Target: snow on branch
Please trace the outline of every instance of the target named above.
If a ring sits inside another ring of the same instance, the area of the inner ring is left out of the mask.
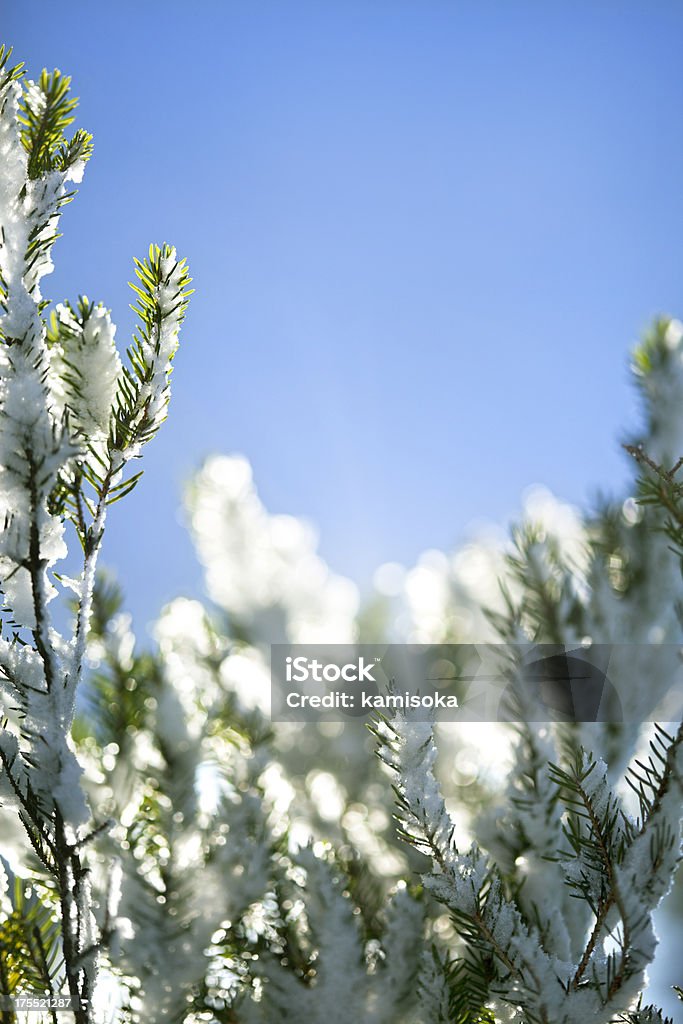
[[[10,52],[0,47],[0,346],[0,581],[5,607],[5,635],[0,636],[0,800],[16,811],[42,869],[52,877],[59,908],[66,975],[78,1022],[86,1021],[100,945],[81,845],[94,826],[81,783],[82,770],[71,737],[92,605],[92,593],[108,505],[129,492],[140,474],[122,481],[123,468],[160,427],[168,403],[171,366],[188,298],[188,269],[169,246],[151,248],[147,259],[136,264],[140,327],[129,353],[129,366],[123,369],[114,342],[114,328],[105,309],[82,298],[76,308],[64,303],[51,315],[41,291],[41,280],[53,269],[52,254],[62,207],[75,196],[69,185],[80,181],[92,148],[90,135],[80,129],[67,138],[77,101],[69,93],[70,80],[57,71],[44,71],[37,82],[24,80],[21,67],[9,67]],[[61,580],[78,597],[74,635],[65,638],[53,626],[50,606]],[[57,574],[54,567],[68,554],[67,524],[72,523],[82,555],[82,571],[75,581]]]
[[[534,905],[522,900],[525,879],[519,870],[525,859],[520,857],[506,874],[474,842],[466,854],[456,848],[455,827],[447,811],[433,769],[436,753],[429,723],[412,721],[400,713],[378,722],[379,755],[394,773],[403,836],[431,859],[432,867],[423,877],[425,886],[447,907],[467,948],[481,958],[482,999],[520,1007],[524,1020],[548,1024],[573,1024],[586,1019],[609,1022],[617,1012],[627,1010],[644,985],[644,972],[654,955],[656,942],[651,915],[670,885],[680,857],[681,759],[682,730],[673,738],[662,731],[653,749],[657,760],[638,776],[644,815],[636,822],[626,814],[608,782],[605,764],[580,751],[571,765],[550,767],[549,778],[556,784],[562,803],[556,807],[556,828],[562,825],[566,846],[546,853],[564,869],[556,875],[556,884],[564,882],[589,909],[593,919],[589,937],[577,962],[557,953],[551,930]],[[574,921],[562,919],[563,900],[555,896],[555,933],[575,933]],[[611,936],[617,949],[607,952],[604,943]]]

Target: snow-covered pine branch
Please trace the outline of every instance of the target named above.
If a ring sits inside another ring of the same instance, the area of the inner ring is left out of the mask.
[[[477,952],[482,953],[482,983],[487,995],[521,1007],[527,1021],[540,1024],[556,1021],[567,996],[561,980],[569,965],[544,951],[536,926],[526,923],[514,900],[506,894],[501,875],[496,866],[474,842],[465,854],[458,850],[455,840],[455,827],[447,811],[433,769],[436,753],[431,726],[428,722],[411,720],[401,712],[390,721],[383,719],[378,724],[379,756],[397,776],[396,789],[403,835],[432,861],[432,871],[422,877],[425,885],[448,909],[460,934]]]
[[[0,157],[3,178],[0,193],[0,512],[4,527],[0,541],[0,581],[9,628],[0,640],[0,695],[2,723],[0,734],[0,796],[4,808],[16,810],[42,868],[52,877],[59,900],[66,977],[79,1022],[88,1020],[100,940],[95,925],[83,840],[92,827],[71,738],[77,687],[82,671],[95,574],[108,505],[129,491],[137,478],[122,479],[126,464],[157,431],[168,404],[168,379],[189,292],[187,269],[169,246],[151,248],[148,259],[136,264],[139,329],[129,353],[129,366],[122,367],[107,311],[83,298],[76,308],[61,305],[48,321],[48,302],[41,293],[41,279],[53,269],[51,255],[62,207],[75,195],[69,185],[80,181],[92,148],[90,136],[80,129],[67,139],[76,102],[69,94],[69,80],[58,71],[43,73],[37,82],[24,80],[21,67],[10,68],[10,51],[0,48]],[[78,579],[65,581],[78,595],[74,635],[65,638],[53,627],[49,604],[57,593],[55,565],[67,555],[67,521],[72,522],[84,558]]]
[[[398,713],[391,720],[381,719],[377,727],[380,757],[395,774],[402,834],[432,861],[432,869],[422,877],[426,886],[449,910],[456,928],[480,970],[479,981],[488,1004],[519,1008],[513,1019],[538,1024],[576,1024],[587,1019],[606,1024],[620,1011],[627,1012],[644,984],[645,970],[653,957],[656,943],[651,914],[669,888],[680,857],[681,839],[680,813],[683,800],[683,727],[674,738],[662,732],[655,751],[658,761],[640,781],[642,816],[638,821],[630,819],[609,787],[605,765],[582,752],[569,767],[553,766],[550,776],[569,815],[554,800],[542,815],[546,834],[565,834],[563,848],[546,848],[545,856],[561,861],[562,873],[549,866],[545,881],[569,887],[571,894],[584,902],[593,919],[580,957],[570,959],[576,936],[576,919],[560,889],[552,894],[556,907],[552,928],[542,901],[538,907],[524,888],[529,879],[526,856],[520,856],[504,870],[474,843],[465,854],[457,849],[454,827],[433,772],[436,753],[430,725]],[[607,951],[603,945],[608,937],[616,937],[617,950]],[[524,820],[532,825],[534,812]]]
[[[651,747],[655,758],[644,777],[636,766],[642,816],[635,821],[625,812],[617,795],[610,790],[606,764],[581,751],[567,767],[552,766],[551,774],[558,787],[568,813],[564,827],[568,850],[560,856],[566,871],[566,883],[592,911],[593,921],[588,940],[571,983],[575,991],[589,983],[600,992],[603,1006],[622,1010],[643,989],[646,968],[653,959],[657,942],[651,915],[670,888],[681,856],[681,808],[683,804],[683,725],[674,738],[660,729]],[[617,949],[605,954],[603,947],[605,937],[616,936]]]

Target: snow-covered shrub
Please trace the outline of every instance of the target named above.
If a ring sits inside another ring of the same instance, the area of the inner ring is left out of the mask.
[[[0,997],[43,991],[71,996],[77,1022],[374,1022],[378,1024],[556,1024],[664,1021],[661,1011],[641,1001],[657,942],[652,913],[670,889],[680,854],[683,740],[679,725],[641,726],[659,713],[683,646],[681,606],[683,399],[683,327],[671,319],[657,322],[633,362],[645,403],[645,426],[629,447],[637,473],[629,493],[585,516],[536,488],[511,532],[479,536],[452,555],[430,551],[409,571],[394,566],[377,573],[382,591],[361,611],[355,586],[323,564],[311,528],[291,517],[266,512],[244,457],[211,457],[187,492],[190,525],[206,575],[208,603],[178,599],[161,612],[152,651],[138,646],[117,585],[95,573],[109,505],[131,492],[139,476],[128,469],[166,417],[172,362],[189,295],[188,269],[166,245],[136,263],[139,328],[125,360],[117,352],[110,312],[85,298],[51,307],[41,293],[61,210],[91,153],[90,137],[81,130],[66,138],[75,104],[59,71],[28,83],[3,49],[0,56],[0,492],[5,521],[0,543],[0,582],[5,608],[0,650]],[[612,644],[627,723],[433,725],[402,715],[376,722],[376,740],[361,722],[278,724],[268,720],[269,646],[275,642],[354,642],[379,642]],[[69,595],[76,614],[72,633],[56,629],[51,601]],[[55,571],[69,553],[82,561],[76,574]],[[4,1002],[0,1020],[19,1019]],[[664,653],[653,663],[647,645]]]

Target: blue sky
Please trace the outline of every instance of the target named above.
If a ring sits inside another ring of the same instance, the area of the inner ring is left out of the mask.
[[[683,224],[683,80],[680,75],[683,4],[663,2],[462,2],[379,0],[317,2],[70,3],[0,0],[1,33],[33,71],[55,66],[72,75],[81,103],[79,122],[95,134],[95,153],[78,198],[65,212],[54,274],[43,290],[57,300],[86,293],[112,307],[123,344],[131,327],[127,288],[132,256],[144,253],[150,240],[170,240],[189,259],[197,288],[176,367],[171,417],[145,458],[146,474],[134,497],[114,508],[105,559],[120,573],[140,626],[176,593],[200,591],[200,573],[178,513],[182,483],[208,452],[241,451],[252,460],[261,494],[270,509],[307,516],[320,528],[322,551],[335,569],[366,584],[375,566],[388,558],[410,563],[425,547],[452,547],[476,518],[508,519],[526,485],[541,481],[572,502],[621,485],[627,469],[616,439],[637,412],[627,373],[628,350],[653,314],[683,312],[680,250]]]

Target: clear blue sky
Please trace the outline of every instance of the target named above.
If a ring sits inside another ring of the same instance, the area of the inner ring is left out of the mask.
[[[252,460],[261,493],[270,509],[304,515],[320,526],[323,552],[335,569],[366,583],[375,565],[390,558],[409,562],[426,546],[451,547],[475,518],[505,519],[515,511],[522,488],[540,480],[569,500],[584,501],[599,487],[617,488],[626,474],[616,435],[636,409],[626,373],[628,349],[654,313],[683,313],[683,149],[682,4],[668,2],[372,0],[98,3],[0,0],[1,35],[36,74],[45,64],[71,74],[81,101],[80,122],[95,134],[96,151],[77,201],[65,211],[55,273],[44,290],[57,300],[84,292],[112,307],[123,343],[131,326],[127,288],[132,258],[154,240],[171,240],[190,261],[197,290],[177,363],[170,420],[146,455],[146,476],[132,499],[114,508],[106,561],[121,573],[140,625],[177,592],[198,592],[200,574],[177,512],[182,481],[209,451],[242,451]]]

